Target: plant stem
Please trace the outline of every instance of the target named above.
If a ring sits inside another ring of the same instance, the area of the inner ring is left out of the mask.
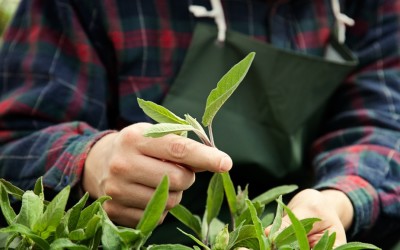
[[[235,217],[232,211],[230,211],[231,219],[231,228],[233,232],[236,228]]]
[[[209,234],[210,230],[210,223],[207,228],[207,231],[204,242],[205,245],[208,245]]]
[[[204,144],[208,146],[214,147],[213,146],[210,140],[205,133],[199,130],[194,130],[194,132],[199,138],[202,142]]]
[[[216,147],[214,141],[214,139],[212,129],[212,123],[211,121],[208,127],[209,134],[211,145],[214,147]]]

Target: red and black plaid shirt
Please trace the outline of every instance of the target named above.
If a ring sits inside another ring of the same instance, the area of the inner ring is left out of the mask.
[[[183,62],[196,22],[214,22],[208,19],[197,19],[188,12],[189,3],[209,7],[209,0],[111,0],[93,1],[71,0],[25,0],[21,5],[4,38],[4,44],[0,53],[0,176],[24,188],[31,188],[35,180],[42,175],[47,186],[56,190],[79,182],[86,156],[92,144],[110,129],[118,129],[121,125],[147,120],[136,104],[136,96],[160,103]],[[387,221],[399,227],[400,219],[400,0],[342,0],[342,9],[357,22],[355,26],[348,29],[346,43],[359,59],[359,67],[342,85],[333,99],[334,104],[325,134],[314,143],[313,163],[317,174],[316,188],[336,188],[347,193],[355,207],[354,234],[367,229],[379,221]],[[222,0],[228,27],[280,48],[318,56],[322,54],[330,36],[334,20],[329,0],[262,1],[258,0]]]

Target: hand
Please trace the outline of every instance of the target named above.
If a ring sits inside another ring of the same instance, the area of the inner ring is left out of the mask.
[[[347,243],[345,231],[351,226],[353,215],[353,207],[348,197],[341,191],[331,189],[327,190],[319,191],[312,189],[306,189],[295,195],[288,205],[288,206],[299,219],[311,218],[312,217],[321,219],[321,221],[315,223],[308,235],[308,239],[311,247],[315,246],[315,245],[323,235],[324,231],[329,230],[330,234],[336,231],[336,238],[334,246],[338,246]],[[286,214],[282,220],[282,229],[290,225],[291,223],[289,218]],[[265,232],[268,236],[271,227],[267,227]]]
[[[104,203],[104,208],[111,220],[121,225],[133,227],[138,223],[149,200],[164,175],[168,175],[170,181],[169,196],[165,213],[181,201],[183,191],[187,189],[194,183],[196,171],[204,171],[221,172],[228,171],[232,166],[232,161],[228,155],[216,149],[187,138],[171,134],[158,138],[148,138],[143,136],[143,131],[152,124],[138,123],[127,127],[120,131],[106,135],[96,143],[90,151],[85,163],[82,183],[84,188],[94,199],[103,195],[110,195],[113,199]]]

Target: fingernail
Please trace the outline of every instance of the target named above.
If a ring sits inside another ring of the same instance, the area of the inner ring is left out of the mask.
[[[227,156],[223,158],[222,159],[220,163],[220,168],[221,172],[225,172],[230,170],[231,169],[233,164],[231,158]]]

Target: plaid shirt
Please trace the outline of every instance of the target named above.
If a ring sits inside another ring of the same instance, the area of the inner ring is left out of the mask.
[[[209,19],[193,17],[188,11],[189,3],[210,7],[209,0],[115,0],[93,1],[69,0],[25,0],[21,5],[4,38],[5,42],[0,53],[0,176],[24,188],[31,188],[35,180],[43,174],[46,186],[57,191],[68,185],[76,186],[79,182],[86,156],[90,147],[110,129],[117,129],[127,124],[147,120],[136,104],[136,96],[159,103],[166,94],[184,59],[195,24],[199,22],[214,23]],[[395,225],[400,222],[400,2],[396,0],[342,1],[342,9],[357,22],[354,27],[348,28],[346,44],[359,59],[360,63],[356,71],[347,78],[334,96],[324,133],[313,145],[313,163],[317,176],[316,188],[334,188],[346,192],[355,207],[355,217],[352,230],[354,234],[367,230],[378,221],[388,221]],[[264,1],[257,0],[224,0],[223,4],[228,27],[280,48],[321,56],[327,43],[335,22],[329,0]]]

